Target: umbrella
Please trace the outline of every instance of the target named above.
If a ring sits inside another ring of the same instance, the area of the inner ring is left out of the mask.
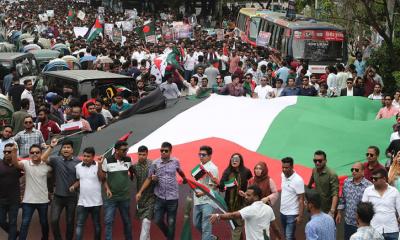
[[[65,44],[61,43],[59,43],[55,44],[52,48],[52,50],[56,50],[64,54],[64,55],[68,55],[70,54],[70,50],[69,49]]]
[[[68,55],[61,58],[61,59],[65,61],[68,65],[71,70],[81,69],[80,68],[79,60],[75,57],[71,55]]]
[[[70,69],[65,61],[60,59],[55,59],[51,61],[43,68],[43,72],[52,71],[66,70],[70,70]]]
[[[96,57],[91,55],[89,55],[82,57],[79,61],[80,63],[88,61],[92,61],[92,62],[96,60]]]
[[[102,64],[113,63],[113,61],[110,57],[106,56],[102,56],[98,58],[97,57],[96,63],[98,64]]]

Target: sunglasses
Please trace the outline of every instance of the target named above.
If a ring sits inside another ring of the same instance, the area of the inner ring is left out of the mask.
[[[351,172],[359,172],[360,170],[361,169],[355,168],[351,168]]]
[[[318,163],[322,163],[323,160],[319,159],[313,159],[313,161],[315,164]]]
[[[232,157],[231,160],[231,161],[235,162],[233,161],[240,161],[240,157],[234,156],[236,157]]]
[[[163,153],[168,153],[169,151],[169,149],[160,149],[160,152]]]
[[[139,156],[145,156],[147,154],[145,153],[138,153]]]
[[[31,151],[30,154],[35,155],[36,154],[40,154],[40,152],[38,151]]]
[[[32,124],[34,122],[30,121],[27,121],[23,123],[27,124]]]
[[[201,158],[206,157],[209,155],[204,153],[199,153],[198,156]]]
[[[4,150],[3,153],[6,154],[11,154],[12,151],[8,151]]]
[[[365,153],[366,157],[371,157],[376,156],[374,154],[370,153],[366,153],[366,155]]]
[[[372,176],[372,181],[377,181],[383,177],[380,177]]]

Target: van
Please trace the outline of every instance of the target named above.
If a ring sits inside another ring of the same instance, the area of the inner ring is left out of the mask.
[[[82,104],[86,101],[91,98],[91,93],[93,89],[98,89],[101,98],[107,98],[111,99],[120,91],[124,91],[128,95],[133,92],[137,91],[136,83],[132,77],[113,73],[94,70],[65,70],[59,71],[43,72],[42,77],[36,81],[33,88],[33,95],[36,97],[43,97],[48,92],[53,92],[65,98],[77,100]]]

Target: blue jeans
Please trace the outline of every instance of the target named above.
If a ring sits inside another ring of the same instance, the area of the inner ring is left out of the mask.
[[[66,240],[72,240],[74,235],[74,230],[75,220],[74,222],[75,215],[75,211],[77,203],[77,197],[65,197],[54,195],[54,198],[51,204],[51,216],[50,218],[54,240],[62,240],[61,233],[59,222],[61,214],[65,207],[66,225]]]
[[[213,213],[214,209],[210,204],[202,204],[200,205],[195,205],[194,207],[193,220],[195,226],[201,233],[201,240],[211,240],[215,238],[212,234],[212,226],[209,220],[211,214]]]
[[[130,216],[130,199],[117,201],[108,199],[104,202],[104,209],[105,233],[106,237],[104,238],[107,240],[111,240],[113,239],[112,234],[113,226],[115,215],[116,209],[118,208],[124,227],[124,231],[125,239],[128,240],[132,240],[132,226]]]
[[[286,240],[293,240],[295,239],[296,225],[296,217],[299,215],[284,215],[281,213],[280,215],[282,227],[283,227],[284,237],[285,235]]]
[[[357,226],[350,225],[346,223],[344,223],[344,240],[349,240],[352,235],[356,232],[357,232]]]
[[[383,236],[385,240],[398,240],[399,236],[399,232],[395,232],[393,233],[384,233]]]
[[[156,197],[154,213],[154,220],[157,225],[163,233],[167,240],[174,240],[175,233],[176,217],[178,205],[178,199],[174,200],[164,200],[160,198]],[[165,213],[167,216],[167,223],[165,223],[164,218]]]
[[[19,203],[13,203],[11,204],[0,204],[0,227],[5,230],[4,231],[8,233],[8,240],[14,240],[16,239],[17,225],[17,219],[19,207]],[[3,186],[1,187],[5,187],[7,186]]]
[[[48,203],[35,204],[27,203],[23,203],[22,206],[22,221],[20,231],[19,240],[23,240],[27,239],[27,235],[29,230],[29,227],[34,211],[37,210],[39,215],[39,220],[41,225],[42,235],[42,240],[46,240],[48,239],[49,231],[49,226],[47,214],[48,212]]]
[[[100,214],[101,206],[88,207],[78,206],[77,209],[77,218],[76,235],[76,239],[79,240],[83,239],[84,233],[84,229],[85,223],[89,213],[90,213],[92,217],[92,221],[94,225],[94,239],[96,240],[100,240],[101,238],[101,231]]]

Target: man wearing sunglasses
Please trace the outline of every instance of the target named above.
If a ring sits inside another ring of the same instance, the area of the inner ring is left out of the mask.
[[[36,144],[42,147],[46,146],[42,133],[38,130],[34,128],[34,122],[32,116],[26,116],[24,119],[24,130],[23,130],[19,132],[15,135],[14,140],[18,143],[19,147],[19,156],[23,158],[29,156],[29,149],[32,145]]]
[[[364,177],[371,182],[372,182],[372,172],[377,169],[384,169],[384,166],[380,164],[378,160],[380,152],[379,148],[375,146],[369,146],[366,155],[367,161],[368,162],[364,163]]]
[[[399,234],[399,224],[400,218],[395,217],[400,215],[400,194],[398,190],[387,183],[388,177],[387,171],[384,169],[377,169],[372,172],[373,185],[365,189],[362,199],[363,202],[371,202],[374,206],[375,214],[371,222],[371,226],[380,233],[382,234],[385,240],[398,240]]]
[[[149,187],[152,181],[155,182],[155,187],[154,192],[156,197],[154,213],[154,221],[163,233],[167,240],[173,240],[175,235],[176,216],[178,207],[179,191],[178,182],[176,178],[176,171],[183,179],[183,183],[186,183],[186,178],[180,167],[179,160],[174,157],[171,157],[172,147],[171,143],[167,142],[163,142],[160,149],[161,157],[158,159],[154,160],[148,171],[148,177],[139,191],[136,195],[136,201],[140,200],[144,191]],[[167,224],[164,220],[166,214]]]
[[[53,169],[42,160],[47,160],[53,149],[57,145],[58,141],[57,139],[53,139],[46,151],[42,154],[41,146],[33,144],[29,149],[29,160],[22,160],[18,162],[18,169],[25,171],[26,181],[25,190],[22,205],[22,221],[20,231],[19,239],[23,240],[27,239],[30,223],[34,212],[37,210],[39,215],[39,219],[41,224],[42,235],[42,239],[48,240],[49,231],[48,216],[47,218],[49,198],[48,192],[47,179],[48,173]]]
[[[128,143],[125,141],[117,141],[114,146],[115,153],[103,160],[102,169],[103,179],[105,176],[106,181],[104,182],[107,198],[104,202],[105,240],[112,240],[113,226],[115,216],[115,212],[118,207],[120,214],[123,223],[125,239],[128,240],[132,240],[132,226],[130,216],[130,181],[128,171],[132,174],[132,169],[131,158],[126,155],[128,150]]]
[[[358,162],[353,165],[351,169],[352,177],[347,178],[344,183],[342,194],[340,198],[338,209],[338,213],[336,217],[336,223],[339,224],[344,213],[344,216],[345,221],[344,226],[344,240],[349,240],[352,234],[353,234],[357,231],[357,227],[356,214],[357,204],[361,201],[364,190],[372,184],[372,183],[364,178],[364,165],[360,162]]]
[[[8,240],[15,240],[17,232],[17,219],[19,207],[20,195],[20,184],[19,179],[22,175],[20,169],[18,168],[17,149],[13,143],[7,143],[4,148],[3,152],[4,156],[0,162],[0,226],[4,231],[8,233]]]
[[[194,225],[200,232],[203,240],[212,240],[217,238],[212,235],[212,226],[209,220],[211,214],[213,213],[214,209],[212,206],[212,201],[202,192],[195,192],[193,200],[194,204],[193,217]],[[218,182],[218,169],[216,165],[211,161],[212,155],[212,148],[209,146],[201,146],[198,155],[200,159],[200,165],[202,169],[204,175],[196,181],[211,189],[215,189]]]
[[[311,177],[307,188],[311,188],[315,182],[315,188],[318,193],[321,197],[321,210],[326,213],[334,217],[338,201],[339,180],[335,172],[326,166],[327,159],[325,151],[318,150],[314,153],[314,157],[313,161],[315,165],[315,168],[313,168]]]

